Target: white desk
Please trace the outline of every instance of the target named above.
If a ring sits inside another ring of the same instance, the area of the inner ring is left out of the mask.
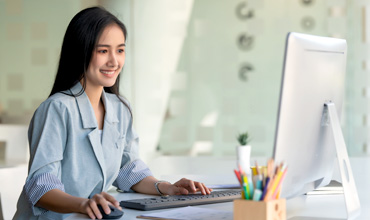
[[[161,211],[170,210],[168,209],[157,210],[151,211],[142,211],[130,209],[123,208],[124,214],[121,219],[129,220],[134,219],[138,219],[135,217],[144,213],[146,214]],[[118,201],[132,199],[143,198],[148,197],[152,197],[154,196],[142,195],[144,194],[126,193],[114,193],[113,195],[115,196]],[[229,202],[230,203],[223,203],[208,205],[203,205],[198,207],[200,207],[209,208],[228,211],[232,210],[233,206],[232,207],[233,203]],[[76,219],[89,219],[86,215],[78,214],[73,214],[73,215],[66,219],[69,219],[67,220]]]
[[[320,195],[313,195],[309,196],[304,196],[287,201],[287,217],[292,220],[301,219],[307,220],[310,219],[327,219],[325,220],[345,218],[346,215],[345,210],[345,205],[343,195],[328,195],[324,196]],[[370,220],[370,158],[352,158],[350,159],[361,205],[361,215],[358,220]],[[118,201],[137,198],[152,197],[147,195],[131,193],[117,193],[115,192],[111,194],[114,195]],[[139,211],[124,208],[124,216],[120,219],[136,219],[136,216],[145,213],[157,212],[162,210],[152,211]],[[199,206],[200,207],[229,211],[233,211],[233,202],[223,203]],[[232,173],[232,168],[233,170],[235,161],[229,160],[231,161],[229,165],[222,163],[224,170],[226,166],[230,166],[230,179],[233,183],[235,179]],[[88,219],[86,215],[78,214],[73,214],[67,219]],[[216,159],[213,168],[217,167],[218,160]],[[223,180],[226,175],[219,175]],[[204,181],[205,183],[214,184],[213,179],[212,182],[208,182]],[[179,164],[179,158],[175,159]],[[216,178],[213,175],[211,179]]]

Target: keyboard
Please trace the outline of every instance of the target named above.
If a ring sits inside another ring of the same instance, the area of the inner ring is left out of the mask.
[[[210,195],[195,194],[167,196],[137,199],[122,201],[120,203],[121,207],[130,208],[132,209],[145,210],[143,211],[162,209],[179,207],[199,205],[218,203],[225,202],[229,202],[241,198],[241,193],[240,189],[238,190],[230,190],[216,191],[212,191]]]

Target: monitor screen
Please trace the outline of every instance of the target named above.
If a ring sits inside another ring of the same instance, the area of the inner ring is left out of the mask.
[[[327,185],[331,180],[336,154],[331,128],[321,123],[325,102],[333,102],[336,107],[338,116],[340,118],[345,87],[344,86],[346,67],[347,44],[345,40],[297,33],[288,33],[286,41],[285,55],[281,86],[280,98],[273,156],[276,162],[287,162],[288,170],[281,191],[281,197],[291,198],[303,194],[323,185]]]

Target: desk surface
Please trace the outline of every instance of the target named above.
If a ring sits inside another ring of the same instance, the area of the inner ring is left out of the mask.
[[[324,219],[328,220],[333,219],[342,219],[346,217],[344,198],[344,195],[312,195],[308,196],[303,196],[296,198],[287,201],[287,217],[292,220],[305,219],[305,220],[312,219]],[[350,159],[354,177],[355,179],[361,205],[361,216],[355,219],[362,220],[366,220],[370,219],[370,158],[364,158],[352,158]],[[148,195],[133,193],[123,193],[113,192],[112,195],[119,201],[139,198],[154,197],[150,195]],[[121,219],[136,219],[136,216],[146,213],[158,212],[162,210],[150,211],[141,211],[123,208],[124,214]],[[233,205],[232,201],[227,203],[222,203],[198,206],[199,207],[228,211],[233,211]],[[67,219],[88,219],[86,215],[78,214],[73,214]],[[209,182],[209,184],[213,184],[215,182]],[[231,174],[230,177],[234,179],[234,178]],[[222,174],[222,178],[226,177]],[[212,176],[213,180],[216,177]],[[306,216],[304,218],[300,216]]]
[[[136,219],[136,216],[143,214],[147,214],[157,212],[168,210],[170,210],[171,209],[166,209],[150,211],[142,211],[131,209],[123,208],[124,214],[121,219]],[[153,197],[152,195],[148,195],[133,193],[112,193],[118,201],[124,200],[135,199],[140,198]],[[207,205],[198,206],[198,207],[215,209],[220,210],[230,211],[233,207],[233,203],[229,202],[227,203],[222,203]],[[88,219],[86,215],[78,214],[73,214],[73,215],[66,219],[69,219],[67,220],[74,219]]]

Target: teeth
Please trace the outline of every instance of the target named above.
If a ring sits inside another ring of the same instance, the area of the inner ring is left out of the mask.
[[[108,75],[114,74],[115,71],[105,71],[101,70],[102,73],[105,74],[110,74]]]

